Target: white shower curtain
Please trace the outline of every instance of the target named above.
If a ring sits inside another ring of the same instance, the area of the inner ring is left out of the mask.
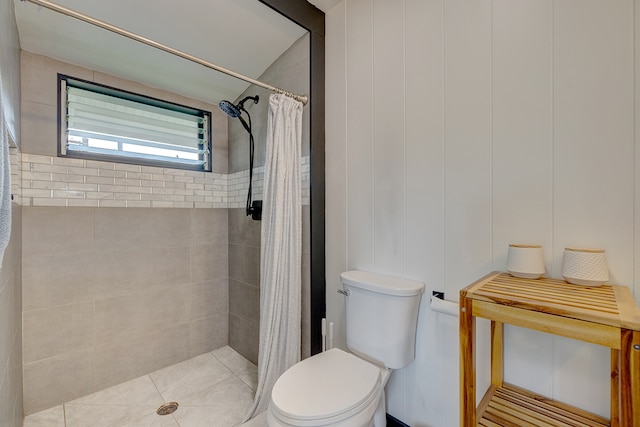
[[[258,383],[254,404],[246,416],[245,421],[267,409],[273,386],[280,375],[300,360],[301,282],[301,172],[302,104],[286,95],[272,94],[269,99],[268,129],[267,134],[261,235],[260,310],[260,336],[258,366]]]

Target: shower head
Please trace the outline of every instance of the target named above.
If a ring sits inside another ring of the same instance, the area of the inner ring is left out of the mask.
[[[259,101],[259,96],[258,95],[254,96],[248,96],[243,99],[236,105],[232,104],[230,101],[224,100],[220,101],[218,105],[220,109],[226,113],[229,117],[233,118],[237,118],[241,116],[241,112],[246,110],[244,107],[244,103],[249,99],[253,100],[256,105]]]
[[[221,110],[226,113],[229,117],[234,118],[240,117],[241,113],[240,109],[235,105],[234,105],[229,101],[225,100],[221,100],[218,105]]]
[[[252,201],[252,183],[253,171],[254,149],[254,138],[251,129],[251,117],[249,113],[244,107],[244,103],[248,100],[252,100],[256,105],[259,101],[259,95],[254,96],[248,96],[239,101],[237,105],[232,104],[230,101],[224,100],[220,101],[218,105],[220,109],[226,113],[230,118],[238,118],[249,135],[250,160],[249,161],[249,183],[246,207],[246,214],[247,216],[251,215],[252,219],[257,220],[261,220],[262,205],[262,201]],[[246,113],[248,120],[248,125],[242,116],[242,110]]]
[[[221,110],[226,113],[229,117],[234,118],[238,118],[242,124],[245,129],[251,134],[251,120],[250,116],[248,112],[244,107],[244,103],[248,100],[253,100],[256,105],[259,101],[259,96],[257,95],[255,96],[248,96],[244,98],[236,105],[232,104],[230,101],[224,100],[220,101],[218,105]],[[249,119],[249,124],[241,117],[242,111],[245,111]]]

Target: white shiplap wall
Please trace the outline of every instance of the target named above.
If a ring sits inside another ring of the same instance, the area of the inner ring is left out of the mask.
[[[457,299],[459,289],[490,271],[505,269],[507,244],[514,242],[543,244],[548,275],[559,278],[564,246],[604,247],[608,253],[612,283],[629,285],[640,302],[639,257],[640,219],[634,207],[640,202],[636,144],[639,120],[635,106],[640,95],[635,67],[638,57],[638,9],[633,0],[345,0],[327,13],[327,317],[336,324],[336,342],[345,347],[343,301],[336,291],[341,270],[361,269],[422,280],[427,288],[419,319],[416,362],[393,375],[388,388],[388,412],[412,426],[452,427],[458,425],[458,320],[431,312],[426,301],[432,290],[444,290],[448,299]],[[510,327],[507,331],[506,380],[603,415],[609,415],[608,349]],[[486,345],[477,364],[480,372],[487,361]],[[487,375],[481,373],[480,386],[487,384]],[[484,323],[479,339],[488,335]]]

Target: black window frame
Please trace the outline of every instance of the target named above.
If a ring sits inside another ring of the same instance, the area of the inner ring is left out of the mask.
[[[213,150],[212,137],[212,112],[183,105],[114,87],[58,73],[57,81],[58,91],[58,134],[57,153],[58,157],[74,158],[146,166],[206,172],[213,172],[212,167]],[[157,107],[171,111],[185,113],[204,118],[206,140],[204,141],[206,145],[202,165],[190,165],[169,160],[159,160],[133,156],[69,150],[64,149],[67,142],[67,120],[66,89],[67,85],[73,87],[138,103]]]

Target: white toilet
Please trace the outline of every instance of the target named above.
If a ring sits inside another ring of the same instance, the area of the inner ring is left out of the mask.
[[[415,358],[415,342],[417,318],[420,299],[424,286],[421,282],[360,271],[350,271],[341,274],[346,302],[346,331],[347,345],[351,353],[335,348],[303,360],[285,372],[277,381],[272,391],[272,398],[267,413],[267,422],[270,427],[334,426],[338,427],[378,427],[386,425],[386,410],[384,388],[392,370],[406,367]]]

